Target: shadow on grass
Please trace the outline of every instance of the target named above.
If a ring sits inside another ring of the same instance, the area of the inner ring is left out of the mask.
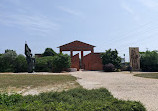
[[[135,74],[134,76],[146,78],[158,79],[158,73],[145,73],[141,74]]]

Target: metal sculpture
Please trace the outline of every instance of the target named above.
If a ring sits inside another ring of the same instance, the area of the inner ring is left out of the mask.
[[[28,66],[28,73],[32,73],[34,71],[35,67],[35,58],[32,57],[31,49],[29,48],[26,42],[25,43],[25,53]]]

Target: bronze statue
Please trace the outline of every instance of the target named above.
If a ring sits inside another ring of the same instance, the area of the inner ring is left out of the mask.
[[[35,67],[35,58],[32,57],[31,49],[28,47],[27,43],[25,43],[25,53],[28,66],[28,73],[32,73],[34,71]]]

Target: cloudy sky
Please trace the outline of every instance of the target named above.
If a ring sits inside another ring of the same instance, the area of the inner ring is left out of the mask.
[[[158,0],[0,0],[0,53],[3,53],[5,49],[11,49],[16,50],[18,54],[24,54],[24,44],[26,40],[28,44],[31,49],[32,49],[32,53],[43,53],[44,49],[48,47],[52,48],[59,53],[59,49],[57,47],[66,43],[71,42],[75,40],[79,40],[96,46],[95,48],[95,52],[102,52],[110,48],[119,50],[119,55],[123,57],[123,54],[126,54],[126,59],[128,62],[129,47],[139,47],[140,51],[151,50],[158,50]]]

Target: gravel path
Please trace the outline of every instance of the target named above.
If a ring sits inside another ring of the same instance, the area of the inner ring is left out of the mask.
[[[79,79],[76,81],[78,82],[85,88],[90,89],[104,87],[108,89],[114,96],[114,97],[125,100],[134,100],[142,102],[144,104],[148,111],[158,111],[158,79],[153,79],[137,77],[133,76],[134,75],[127,72],[117,72],[109,73],[94,71],[79,71],[77,72],[72,72],[71,74]]]

